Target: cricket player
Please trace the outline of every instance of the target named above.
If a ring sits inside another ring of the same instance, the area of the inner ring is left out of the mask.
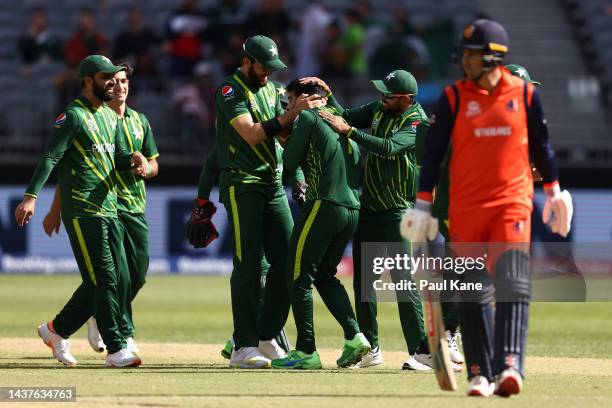
[[[201,217],[198,211],[198,200],[210,200],[210,193],[214,185],[218,183],[219,168],[217,148],[216,144],[209,153],[201,172],[198,184],[198,191],[195,205],[186,227],[186,236],[191,245],[195,248],[199,248],[206,247],[220,235],[212,221],[212,215],[208,218]],[[303,204],[305,189],[303,174],[299,168],[295,173],[293,173],[295,180],[292,180],[293,188],[293,197],[298,203]],[[261,284],[261,296],[264,292],[266,278],[270,265],[266,258],[262,247],[260,264]],[[285,85],[276,81],[271,81],[275,88],[282,106],[284,111],[288,103]],[[278,345],[286,352],[290,350],[290,343],[284,328],[275,339]],[[231,335],[221,352],[222,357],[229,359],[234,348],[234,341]]]
[[[235,347],[230,358],[230,368],[270,368],[270,359],[285,355],[273,338],[280,332],[288,317],[289,303],[286,281],[286,272],[288,245],[293,223],[286,195],[281,182],[282,168],[282,149],[275,138],[282,135],[301,110],[318,106],[323,102],[313,97],[300,96],[292,108],[284,113],[274,86],[267,80],[273,72],[287,67],[279,58],[277,45],[268,37],[257,35],[244,41],[240,68],[220,85],[216,93],[217,147],[220,169],[220,199],[226,208],[234,238],[233,271],[230,279]],[[260,285],[261,246],[271,265],[267,278],[260,319],[257,319]],[[197,200],[194,211],[203,219],[210,219],[215,207],[209,200]]]
[[[117,171],[117,216],[125,231],[124,244],[130,278],[129,294],[128,301],[124,308],[122,322],[122,333],[126,341],[128,349],[136,355],[140,352],[134,340],[134,327],[131,304],[145,282],[149,264],[148,227],[144,212],[146,205],[146,192],[144,180],[154,177],[158,174],[158,164],[156,159],[159,155],[149,122],[145,115],[134,110],[127,106],[126,101],[129,95],[129,78],[134,70],[128,64],[117,64],[126,68],[115,74],[114,98],[106,103],[122,120],[118,136],[123,139],[130,152],[140,151],[147,160],[147,169],[144,177],[137,175],[135,171]],[[50,210],[43,221],[43,227],[49,236],[58,231],[61,223],[60,213],[61,195],[58,187]],[[87,322],[89,343],[96,353],[104,351],[105,347],[97,326],[96,319],[92,316]]]
[[[273,368],[298,369],[322,369],[320,357],[316,349],[313,316],[312,284],[316,287],[325,304],[344,331],[344,347],[341,355],[337,360],[338,367],[348,367],[360,361],[363,355],[370,351],[371,346],[360,330],[345,288],[335,275],[346,246],[353,235],[357,226],[359,211],[360,150],[355,143],[337,133],[318,116],[318,109],[301,112],[296,119],[283,153],[285,167],[294,171],[299,165],[303,169],[308,187],[306,191],[306,201],[299,220],[293,229],[289,250],[289,261],[292,310],[297,329],[296,348],[284,358],[272,360]],[[301,94],[316,95],[326,100],[328,92],[320,85],[294,80],[287,86],[290,108]],[[322,107],[320,109],[332,112],[333,108]]]
[[[398,225],[404,210],[414,205],[418,172],[415,157],[415,143],[418,130],[428,125],[428,119],[420,104],[415,99],[418,93],[418,85],[414,77],[406,70],[395,70],[381,80],[371,81],[381,94],[380,99],[353,109],[343,109],[331,94],[331,103],[343,116],[336,116],[324,111],[320,112],[321,117],[329,123],[334,130],[356,142],[367,151],[365,173],[361,198],[361,208],[358,227],[353,242],[354,287],[356,311],[359,325],[373,348],[358,364],[362,368],[377,365],[383,361],[378,339],[376,294],[370,282],[362,283],[361,242],[403,242]],[[433,363],[430,356],[424,324],[421,300],[418,292],[397,291],[398,307],[401,325],[408,350],[412,356],[403,365],[403,369],[414,370],[431,370]],[[411,278],[410,271],[393,270],[391,274],[395,282]],[[457,348],[455,362],[462,364],[463,360]],[[370,133],[359,128],[371,128]],[[362,294],[362,288],[368,292]]]
[[[514,76],[501,65],[508,50],[509,39],[505,29],[495,21],[480,18],[464,29],[461,45],[461,60],[466,78],[445,88],[438,105],[435,122],[431,127],[425,141],[416,208],[405,211],[401,226],[402,235],[413,242],[422,243],[437,234],[437,224],[431,214],[432,194],[440,175],[440,165],[452,142],[449,167],[449,233],[453,250],[457,243],[487,243],[485,247],[494,254],[486,261],[491,283],[458,305],[469,381],[468,395],[486,397],[495,394],[507,397],[521,392],[524,375],[524,362],[531,286],[528,250],[533,189],[530,155],[541,173],[547,198],[543,219],[554,231],[565,237],[569,232],[572,213],[572,203],[569,193],[560,189],[554,153],[548,141],[548,132],[538,93],[532,84]],[[491,303],[494,292],[510,295],[509,301],[497,302],[494,312]],[[504,251],[489,243],[504,243]]]
[[[61,212],[83,281],[66,305],[53,320],[38,327],[38,334],[53,351],[53,355],[63,364],[71,366],[77,363],[70,351],[68,338],[92,316],[96,316],[103,340],[109,350],[105,366],[112,367],[136,366],[141,364],[140,358],[129,351],[121,329],[123,308],[128,297],[129,281],[127,262],[123,245],[124,231],[117,217],[117,170],[135,169],[137,174],[145,177],[148,165],[146,158],[139,152],[130,153],[118,135],[122,120],[104,102],[112,100],[116,74],[126,67],[113,65],[109,59],[100,55],[91,55],[82,60],[78,71],[82,82],[82,94],[67,106],[64,112],[57,116],[50,141],[26,190],[24,199],[15,210],[16,223],[21,226],[29,222],[34,213],[37,195],[53,170],[57,165],[61,199]]]

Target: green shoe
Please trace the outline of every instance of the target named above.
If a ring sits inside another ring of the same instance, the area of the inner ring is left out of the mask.
[[[357,333],[352,340],[346,340],[344,345],[343,350],[341,357],[337,361],[337,365],[344,368],[348,367],[361,361],[361,358],[371,350],[371,345],[362,333]]]
[[[234,347],[234,344],[232,338],[229,338],[221,352],[221,356],[226,359],[231,359],[231,355]]]
[[[293,350],[284,358],[272,360],[272,367],[279,369],[321,369],[322,367],[320,357],[317,351],[314,351],[311,355],[298,350]]]

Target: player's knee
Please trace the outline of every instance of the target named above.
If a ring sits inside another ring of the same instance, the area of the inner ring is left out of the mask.
[[[496,300],[502,302],[525,302],[529,301],[531,293],[531,271],[529,255],[525,251],[517,250],[510,250],[504,252],[499,258],[496,263],[495,270],[495,290]]]

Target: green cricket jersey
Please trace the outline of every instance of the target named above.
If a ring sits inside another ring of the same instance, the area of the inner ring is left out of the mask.
[[[64,111],[56,119],[54,128],[49,142],[26,190],[25,195],[36,198],[54,167],[58,166],[58,178],[62,201],[62,212],[65,216],[73,218],[99,216],[117,218],[116,176],[115,168],[127,170],[130,168],[130,155],[126,146],[122,143],[121,138],[116,137],[121,121],[113,110],[103,104],[95,110],[84,96],[80,96],[68,105]]]
[[[261,88],[251,86],[247,78],[239,69],[234,74],[228,77],[216,91],[216,126],[218,157],[219,165],[221,170],[220,181],[221,188],[227,188],[232,185],[253,183],[268,185],[280,184],[282,169],[282,150],[275,138],[270,138],[254,146],[249,145],[231,125],[235,120],[245,115],[250,115],[255,123],[261,123],[284,113],[279,96],[273,83],[269,81],[267,85]]]
[[[305,179],[308,186],[306,193],[306,201],[319,200],[327,200],[349,208],[360,209],[359,195],[360,177],[360,152],[358,146],[349,139],[336,133],[328,124],[319,117],[318,110],[325,109],[335,113],[335,109],[324,107],[301,112],[294,122],[292,132],[285,146],[283,154],[284,164],[287,169],[294,170],[300,165],[304,173]]]
[[[130,153],[139,151],[149,160],[153,159],[159,156],[151,127],[145,115],[127,107],[120,127],[118,137],[122,138]],[[144,212],[146,205],[146,194],[144,178],[135,175],[128,171],[117,171],[117,181],[118,211],[128,212],[136,214]]]
[[[367,150],[361,205],[366,209],[373,212],[412,207],[417,193],[418,171],[415,155],[415,140],[418,127],[428,126],[427,116],[418,102],[400,116],[392,116],[382,113],[382,102],[377,101],[351,109],[342,109],[332,97],[331,104],[334,104],[348,123],[355,128],[348,133],[348,137]],[[370,133],[357,129],[370,127]]]

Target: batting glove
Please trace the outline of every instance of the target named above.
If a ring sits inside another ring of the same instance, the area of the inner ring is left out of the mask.
[[[297,182],[293,185],[292,192],[292,198],[301,206],[305,203],[306,199],[306,191],[308,187],[308,184],[304,182]]]
[[[195,199],[195,204],[192,210],[192,214],[186,225],[186,236],[191,245],[195,248],[207,247],[214,240],[219,237],[219,234],[211,220],[213,215],[216,211],[216,208],[212,202],[202,198]]]
[[[547,195],[547,199],[544,206],[543,213],[543,222],[551,228],[552,232],[560,235],[563,237],[567,237],[571,228],[571,221],[573,214],[573,208],[572,199],[570,193],[566,190],[561,191],[558,183],[555,183],[551,186],[545,186],[544,190]]]
[[[428,240],[433,241],[436,237],[438,233],[438,220],[431,216],[431,202],[420,199],[417,199],[415,207],[416,208],[408,209],[403,214],[400,225],[400,232],[403,237],[413,243],[424,243]]]

